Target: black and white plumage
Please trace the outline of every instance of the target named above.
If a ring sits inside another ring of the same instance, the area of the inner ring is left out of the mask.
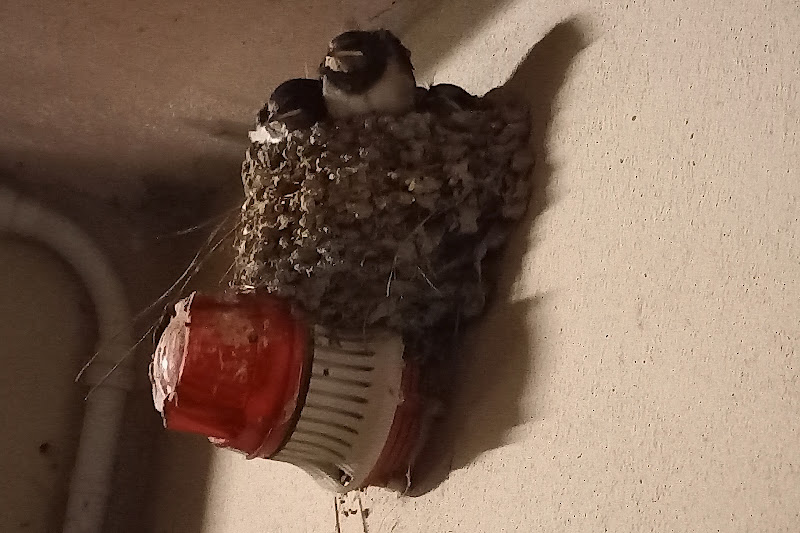
[[[340,34],[330,42],[328,52],[319,70],[323,86],[323,93],[329,114],[336,119],[373,114],[391,115],[404,113],[414,108],[416,91],[416,85],[409,51],[394,34],[387,30],[370,31],[350,31]]]
[[[327,112],[322,91],[322,81],[317,79],[295,78],[282,83],[273,91],[268,101],[258,114],[256,127],[255,131],[250,132],[250,139],[254,142],[275,142],[284,136],[286,132],[307,129],[327,117]]]
[[[428,96],[428,88],[419,86],[415,90],[415,109],[418,111],[422,111],[425,109]]]
[[[480,107],[481,103],[480,98],[471,94],[462,88],[452,84],[438,84],[430,87],[422,102],[422,110],[429,111],[435,113],[453,113],[459,111],[465,111],[474,110]]]
[[[322,81],[313,79],[295,78],[280,84],[273,92],[264,108],[259,112],[258,119],[259,125],[265,125],[271,122],[281,122],[290,130],[305,129],[324,119],[327,113],[324,98],[322,92]]]

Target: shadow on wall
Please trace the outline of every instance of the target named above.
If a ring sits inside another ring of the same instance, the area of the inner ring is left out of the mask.
[[[0,475],[7,480],[0,498],[0,531],[59,531],[64,518],[69,478],[79,439],[83,393],[69,379],[77,372],[96,339],[96,325],[90,298],[82,283],[62,257],[35,240],[4,232],[6,228],[0,228],[0,337],[2,344],[0,351],[0,419],[6,421],[3,427],[3,452],[0,458]]]
[[[417,467],[417,481],[410,495],[420,495],[433,489],[446,479],[450,472],[467,466],[485,452],[508,444],[509,432],[530,417],[521,411],[519,402],[527,387],[536,386],[538,353],[532,341],[535,336],[532,323],[536,309],[546,295],[515,302],[510,301],[512,285],[522,268],[529,244],[529,234],[536,219],[547,207],[547,189],[554,169],[548,160],[546,145],[549,127],[555,114],[555,100],[575,57],[588,45],[587,28],[579,18],[572,18],[558,24],[540,41],[535,45],[507,83],[487,94],[488,98],[502,100],[509,99],[526,102],[530,108],[532,125],[531,149],[536,161],[532,176],[532,194],[527,214],[495,265],[498,283],[492,304],[483,320],[466,335],[457,380],[459,384],[448,414],[432,432],[430,442]]]
[[[22,159],[5,155],[0,162],[0,179],[23,195],[57,207],[88,232],[106,252],[126,285],[132,310],[147,308],[179,277],[210,230],[208,223],[240,204],[239,159],[197,157],[188,165],[198,182],[182,181],[166,170],[155,168],[140,178],[143,188],[142,194],[130,195],[117,191],[109,201],[107,191],[83,191],[56,184],[40,185],[37,169],[19,163]],[[152,350],[151,338],[145,338],[136,353],[137,386],[128,396],[107,518],[104,530],[130,533],[153,530],[156,512],[160,517],[180,517],[180,523],[167,531],[201,531],[212,446],[204,439],[164,434],[157,413],[153,407],[147,368]],[[67,176],[93,163],[52,156],[42,153],[39,159],[51,157]],[[216,261],[194,282],[216,283],[227,266],[225,257]],[[156,313],[143,316],[133,325],[137,338],[145,332],[160,311],[157,307]],[[162,502],[150,496],[158,486],[166,496]],[[74,373],[68,372],[62,376],[71,386]],[[90,349],[79,356],[81,365],[91,354]],[[82,398],[86,390],[76,388],[76,394]],[[164,478],[171,482],[168,490],[162,486]],[[102,167],[106,162],[99,160],[94,163]],[[72,465],[64,464],[65,472]]]
[[[491,19],[493,13],[501,12],[513,0],[486,0],[469,2],[467,9],[462,6],[454,6],[453,2],[445,0],[396,0],[389,8],[361,24],[364,29],[383,27],[395,32],[412,50],[412,58],[416,72],[425,72],[452,51],[458,49],[461,43],[472,36],[476,29]]]

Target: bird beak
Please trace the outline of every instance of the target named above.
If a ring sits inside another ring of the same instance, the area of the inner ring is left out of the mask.
[[[287,112],[274,115],[270,118],[270,122],[278,121],[282,122],[289,118],[299,115],[301,112],[300,108]]]
[[[324,61],[324,66],[334,71],[338,71],[340,70],[339,66],[339,62],[334,56],[329,53],[329,54],[325,56]]]

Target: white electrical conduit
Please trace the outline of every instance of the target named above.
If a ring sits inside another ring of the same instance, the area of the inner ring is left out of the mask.
[[[123,286],[104,255],[86,234],[66,218],[37,203],[22,198],[14,192],[0,187],[0,233],[8,233],[36,241],[55,251],[74,268],[87,290],[93,303],[98,325],[98,348],[101,352],[97,359],[84,374],[83,380],[86,385],[96,388],[86,401],[83,425],[76,461],[71,478],[69,497],[63,533],[102,533],[126,396],[133,385],[133,372],[129,357],[108,379],[102,380],[117,361],[125,355],[132,344],[131,317]]]

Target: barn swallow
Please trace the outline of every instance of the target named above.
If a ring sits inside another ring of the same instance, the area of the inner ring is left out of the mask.
[[[451,84],[438,84],[430,87],[424,100],[423,108],[434,113],[440,112],[445,113],[459,111],[473,110],[478,108],[480,104],[480,99],[458,86]]]
[[[425,109],[428,96],[428,88],[419,86],[415,90],[415,102],[414,106],[416,110],[421,111]]]
[[[305,129],[324,119],[327,113],[322,91],[322,81],[313,79],[295,78],[282,83],[272,93],[268,102],[258,114],[258,123],[262,125],[277,121],[286,125],[289,130]]]
[[[270,125],[276,122],[285,126],[287,131],[306,129],[325,118],[327,114],[325,103],[322,93],[322,81],[313,79],[295,78],[282,83],[272,93],[267,103],[258,114],[256,130],[250,133],[250,137],[253,142],[267,142],[271,139],[281,138]]]
[[[320,68],[324,96],[328,111],[333,118],[345,118],[370,114],[402,114],[414,108],[416,85],[409,51],[394,34],[386,29],[372,31],[350,31],[340,34],[329,43],[328,52]]]

